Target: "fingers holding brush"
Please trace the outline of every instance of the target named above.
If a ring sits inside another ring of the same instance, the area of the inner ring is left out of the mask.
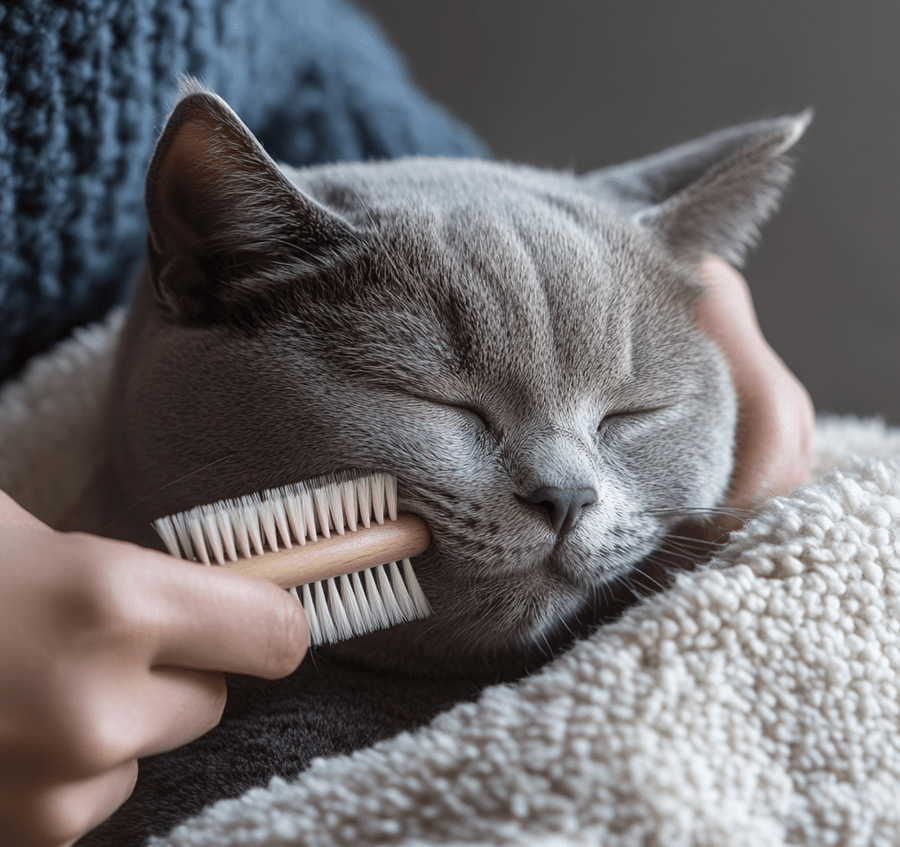
[[[302,607],[292,595],[273,584],[217,566],[205,566],[168,557],[166,564],[149,577],[157,579],[153,592],[161,604],[158,611],[162,618],[159,624],[160,642],[154,660],[155,665],[222,671],[273,679],[286,676],[295,670],[306,653],[308,641],[307,623]],[[174,570],[178,578],[170,578]]]
[[[272,678],[292,672],[307,649],[303,612],[294,598],[272,585],[218,569],[198,566],[129,544],[78,534],[59,534],[40,522],[0,491],[0,575],[5,589],[0,593],[0,846],[63,845],[97,825],[132,793],[137,758],[177,747],[207,732],[219,721],[225,700],[224,671],[237,671]]]

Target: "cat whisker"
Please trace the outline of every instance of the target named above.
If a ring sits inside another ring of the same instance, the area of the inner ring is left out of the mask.
[[[615,595],[612,589],[612,585],[620,581],[620,577],[616,576],[612,581],[605,581],[600,585],[607,597],[607,602],[612,605],[615,601]]]
[[[638,602],[646,598],[647,594],[639,590],[639,587],[631,577],[627,575],[623,575],[617,579],[618,583],[626,588]]]
[[[560,622],[564,629],[568,632],[570,636],[575,637],[576,634],[574,629],[569,625],[568,620],[564,617],[560,617]],[[574,618],[576,623],[579,624],[581,623],[579,616],[576,614]]]
[[[640,576],[642,580],[647,580],[657,587],[660,590],[664,590],[667,586],[654,577],[653,575],[647,572],[641,572]]]
[[[153,497],[160,492],[197,474],[225,460],[233,457],[235,453],[231,452],[200,467],[159,487],[144,497],[132,503],[103,526],[99,528],[96,532],[101,534],[125,515],[140,504]]]
[[[540,636],[541,640],[543,643],[541,650],[547,658],[551,658],[554,652],[545,632],[541,631]]]
[[[673,538],[670,543],[660,550],[673,549],[687,556],[700,557],[705,558],[722,550],[725,545],[725,541],[689,538]]]
[[[693,550],[697,548],[716,549],[722,547],[722,542],[720,541],[694,536],[686,536],[674,534],[666,537],[662,547],[674,547],[683,550]]]
[[[713,520],[715,516],[721,516],[732,517],[744,520],[753,514],[752,510],[727,507],[679,507],[677,508],[655,509],[644,510],[643,514],[658,517],[683,517],[687,519],[705,519],[709,521]]]

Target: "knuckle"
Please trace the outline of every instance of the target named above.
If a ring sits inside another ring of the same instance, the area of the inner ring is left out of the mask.
[[[212,692],[210,696],[206,724],[201,732],[205,733],[217,726],[220,722],[225,708],[227,697],[227,687],[224,676],[220,674],[210,674],[213,678],[212,688]]]
[[[815,408],[810,394],[801,385],[802,393],[802,398],[801,433],[804,448],[811,451],[814,437],[815,425]]]
[[[88,776],[97,775],[120,765],[133,757],[133,745],[131,735],[133,727],[130,721],[122,716],[121,711],[95,701],[84,705],[70,704],[70,721],[67,728],[66,765],[72,772]]]
[[[811,456],[815,434],[815,411],[809,392],[796,380],[795,387],[783,426],[785,430],[783,437],[785,444],[785,451],[789,454],[787,458],[793,461],[794,475],[798,477],[798,483],[805,481]]]
[[[83,802],[74,802],[68,791],[57,788],[20,799],[15,821],[8,824],[19,843],[31,845],[35,847],[57,847],[61,844],[67,844],[87,832],[96,822],[88,809]]]
[[[75,533],[70,536],[73,558],[76,564],[71,568],[61,596],[62,614],[73,632],[89,633],[110,643],[121,644],[123,638],[131,642],[142,629],[141,605],[135,601],[135,592],[126,575],[121,570],[105,545],[96,546],[93,539]]]

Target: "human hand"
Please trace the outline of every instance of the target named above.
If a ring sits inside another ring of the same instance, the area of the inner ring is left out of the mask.
[[[71,842],[104,820],[131,795],[137,775],[137,758],[177,748],[217,725],[225,703],[224,671],[275,679],[293,672],[307,648],[307,625],[300,603],[276,586],[219,568],[202,567],[126,543],[77,533],[63,534],[51,530],[0,491],[0,847],[54,847]]]
[[[697,316],[700,326],[717,344],[727,360],[738,396],[739,414],[736,441],[735,467],[724,506],[736,510],[752,510],[771,497],[789,492],[794,487],[806,481],[809,471],[814,430],[814,410],[809,394],[765,340],[757,322],[749,290],[742,276],[722,260],[711,256],[702,264],[701,279],[707,290],[698,307]],[[724,515],[716,520],[724,529],[733,529],[741,523]]]

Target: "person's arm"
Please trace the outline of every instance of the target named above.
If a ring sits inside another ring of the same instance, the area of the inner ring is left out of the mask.
[[[130,796],[137,776],[137,758],[177,748],[217,725],[225,702],[224,670],[272,679],[290,674],[307,651],[307,624],[300,604],[288,593],[268,583],[235,574],[226,569],[199,566],[130,544],[81,534],[63,534],[51,530],[0,491],[0,843],[0,847],[57,847],[72,841],[104,820]]]
[[[752,510],[770,497],[787,493],[796,486],[806,481],[810,465],[814,425],[814,410],[809,394],[765,340],[757,322],[749,290],[742,276],[721,259],[710,256],[703,265],[702,280],[707,290],[698,307],[698,319],[701,327],[717,344],[727,359],[738,395],[739,413],[735,467],[725,505],[736,510]]]

